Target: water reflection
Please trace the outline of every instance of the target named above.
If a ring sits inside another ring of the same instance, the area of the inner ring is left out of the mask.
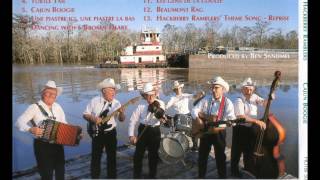
[[[245,73],[236,73],[215,71],[179,69],[97,69],[90,66],[13,66],[13,122],[15,122],[19,115],[26,109],[28,105],[37,101],[40,97],[39,93],[42,87],[49,79],[55,80],[58,85],[62,86],[64,90],[62,94],[57,100],[64,109],[69,123],[80,125],[83,129],[84,133],[84,137],[79,147],[65,147],[66,159],[77,155],[89,153],[91,140],[86,132],[86,122],[82,118],[82,113],[86,105],[92,97],[99,95],[96,85],[105,78],[110,77],[114,78],[117,83],[120,83],[122,88],[118,91],[116,97],[122,104],[134,97],[139,96],[139,92],[145,82],[153,82],[159,89],[161,99],[167,102],[172,93],[171,87],[174,80],[178,80],[185,84],[184,91],[190,93],[195,93],[201,90],[205,90],[209,95],[209,86],[205,83],[212,77],[218,75],[222,76],[226,81],[230,83],[230,91],[228,95],[233,102],[240,94],[239,84],[246,77],[251,76],[258,84],[257,93],[263,97],[267,96],[270,87],[269,85],[273,79],[272,74],[267,77],[259,75],[255,76]],[[282,148],[287,158],[288,172],[296,176],[298,175],[298,89],[296,77],[283,77],[279,88],[276,93],[277,98],[273,103],[270,110],[277,116],[287,130],[287,138]],[[20,132],[13,126],[13,170],[19,170],[30,167],[35,165],[35,161],[32,148],[32,135]],[[128,120],[135,106],[129,106],[126,110],[127,120],[123,123],[118,123],[117,129],[119,143],[125,143],[129,140],[127,136]],[[229,147],[231,135],[227,135]],[[262,118],[263,109],[259,113]]]

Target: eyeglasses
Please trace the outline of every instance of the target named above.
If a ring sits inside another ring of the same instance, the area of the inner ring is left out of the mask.
[[[58,95],[56,93],[46,92],[44,92],[44,95],[50,97],[56,97]]]
[[[222,88],[222,87],[218,85],[215,85],[211,86],[212,91],[213,89],[217,89]]]
[[[114,88],[108,88],[110,87],[102,89],[102,93],[112,93],[116,92],[116,89]]]
[[[254,87],[244,87],[245,90],[248,90],[253,91],[254,89]]]

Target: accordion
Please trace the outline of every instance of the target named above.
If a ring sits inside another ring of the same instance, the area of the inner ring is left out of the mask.
[[[39,139],[45,142],[46,142],[54,144],[58,144],[70,146],[74,146],[79,145],[79,144],[81,137],[80,135],[82,131],[81,127],[67,124],[55,121],[50,119],[45,119],[47,120],[42,121],[39,127],[40,128],[44,129],[42,136],[39,137]]]

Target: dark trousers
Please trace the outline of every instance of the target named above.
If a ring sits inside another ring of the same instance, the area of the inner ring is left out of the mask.
[[[37,139],[35,139],[33,144],[34,146],[34,151],[37,163],[37,166],[42,180],[49,180],[53,179],[53,172],[55,172],[55,179],[58,180],[64,180],[65,168],[65,164],[64,149],[62,145],[54,144],[50,144]]]
[[[117,169],[116,168],[116,155],[117,141],[116,137],[117,135],[116,128],[112,130],[107,132],[104,132],[104,134],[96,136],[97,137],[92,138],[92,144],[91,165],[91,177],[94,178],[99,178],[100,174],[100,170],[101,158],[104,147],[107,156],[106,158],[107,164],[107,177],[110,178],[116,178]]]
[[[226,141],[225,143],[226,132],[227,131],[224,130],[220,131],[216,134],[207,134],[200,138],[199,157],[198,162],[198,166],[199,178],[205,178],[206,173],[207,169],[207,163],[209,154],[211,150],[211,146],[213,145],[214,146],[214,150],[218,172],[219,178],[226,178],[226,158],[225,151]]]
[[[149,173],[149,177],[147,178],[156,178],[158,160],[159,160],[158,152],[160,145],[161,135],[159,126],[155,127],[150,127],[149,125],[142,136],[141,136],[136,145],[136,148],[134,156],[134,178],[141,178],[142,165],[143,161],[143,157],[146,149],[148,150],[148,155]],[[145,125],[141,124],[140,123],[138,130],[138,136],[139,136],[145,127]]]
[[[239,166],[238,166],[241,155],[243,152],[244,169],[248,171],[250,171],[253,167],[253,161],[249,158],[252,158],[251,155],[253,151],[253,143],[254,141],[251,127],[241,126],[243,125],[238,125],[233,127],[232,143],[231,154],[231,171],[234,175],[239,174]]]

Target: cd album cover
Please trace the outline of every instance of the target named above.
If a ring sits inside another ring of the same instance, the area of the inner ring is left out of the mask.
[[[12,0],[12,150],[12,179],[140,179],[308,179],[308,67],[308,0],[284,0],[131,0]]]

